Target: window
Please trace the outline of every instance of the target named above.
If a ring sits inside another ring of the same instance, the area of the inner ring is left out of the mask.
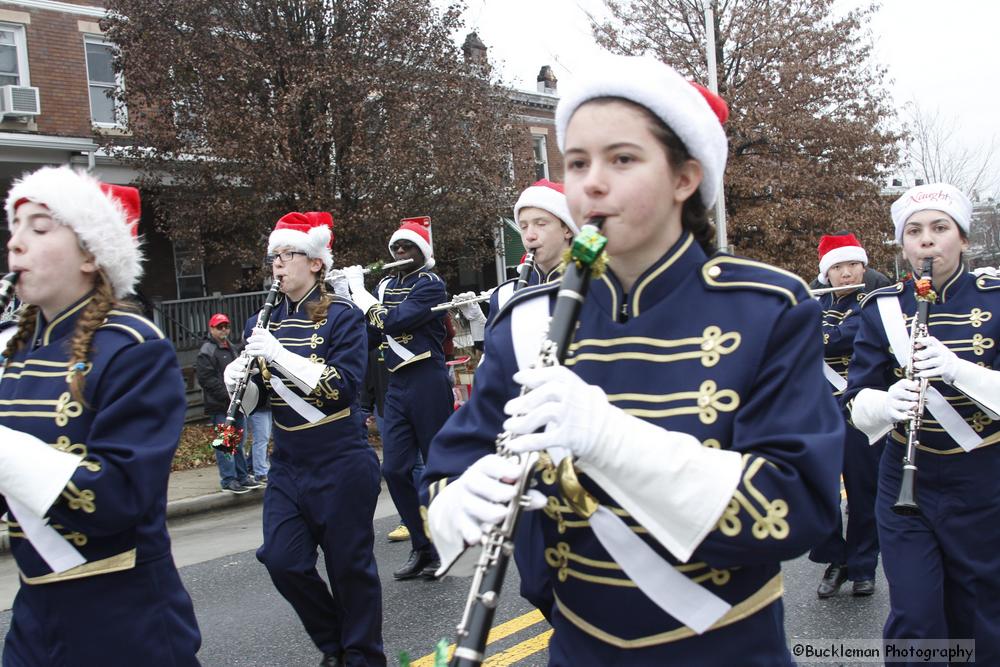
[[[535,166],[535,180],[539,180],[548,177],[547,153],[546,146],[546,138],[542,135],[532,135],[533,147],[533,154]]]
[[[0,23],[0,85],[12,85],[25,86],[30,85],[28,74],[26,45],[24,27],[19,25]]]
[[[189,243],[181,241],[175,241],[173,245],[178,299],[198,298],[205,297],[204,264],[196,249]]]
[[[124,124],[125,110],[112,97],[121,85],[121,79],[115,74],[113,66],[114,47],[98,38],[86,37],[85,43],[91,113],[92,122],[99,126],[120,126]]]

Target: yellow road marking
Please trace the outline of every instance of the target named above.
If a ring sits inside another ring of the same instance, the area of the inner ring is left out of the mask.
[[[516,663],[548,647],[549,641],[553,633],[552,628],[538,635],[522,642],[498,654],[492,656],[483,663],[483,667],[507,667]]]
[[[537,609],[492,628],[487,639],[487,645],[505,638],[545,619]],[[433,667],[434,653],[430,653],[411,663],[411,667]],[[448,659],[450,660],[455,648],[455,644],[451,644],[448,649]],[[548,636],[546,635],[542,648],[548,644]],[[516,649],[519,645],[508,650]],[[497,663],[505,665],[510,663]]]

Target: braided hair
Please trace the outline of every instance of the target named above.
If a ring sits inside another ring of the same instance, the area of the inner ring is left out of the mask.
[[[318,282],[319,284],[320,298],[316,301],[312,302],[306,306],[308,315],[313,322],[317,324],[328,316],[328,310],[330,305],[334,300],[327,290],[325,279],[320,278]]]

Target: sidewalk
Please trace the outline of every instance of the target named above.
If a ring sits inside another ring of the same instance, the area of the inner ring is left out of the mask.
[[[177,518],[224,508],[253,503],[262,503],[265,488],[253,489],[248,493],[237,495],[221,490],[218,470],[216,466],[212,466],[171,473],[168,484],[167,503],[167,518],[168,522]],[[9,551],[9,541],[6,523],[0,524],[0,554]]]

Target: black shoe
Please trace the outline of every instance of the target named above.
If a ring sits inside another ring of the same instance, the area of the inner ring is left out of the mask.
[[[235,480],[232,480],[226,484],[221,487],[223,491],[239,495],[240,494],[244,494],[250,491],[239,482]]]
[[[852,596],[869,596],[873,595],[875,587],[874,580],[860,580],[858,581],[854,581],[852,587]]]
[[[420,574],[421,577],[428,580],[437,580],[436,572],[441,566],[440,558],[435,556],[430,561],[423,569]]]
[[[421,576],[425,568],[433,562],[434,558],[433,553],[429,550],[411,550],[410,556],[405,564],[398,570],[393,573],[395,580],[405,580]]]
[[[847,569],[846,565],[830,564],[826,570],[820,584],[817,589],[817,594],[820,599],[824,599],[834,596],[847,578]]]
[[[325,654],[320,664],[320,667],[340,667],[342,663],[339,656],[334,654]]]
[[[249,476],[240,481],[241,485],[248,489],[253,489],[262,488],[264,485],[251,476]]]

